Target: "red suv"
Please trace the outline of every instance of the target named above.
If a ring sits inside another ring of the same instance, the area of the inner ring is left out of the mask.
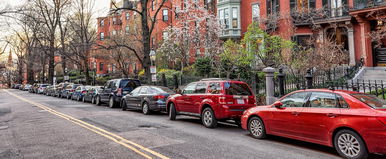
[[[176,115],[184,115],[200,117],[204,126],[210,128],[216,127],[218,121],[232,119],[239,125],[241,125],[240,118],[244,110],[245,110],[256,105],[255,97],[250,88],[246,83],[239,81],[216,79],[204,79],[200,81],[188,84],[182,91],[177,94],[170,96],[167,101],[167,111],[168,111],[170,120],[175,120]]]
[[[386,101],[375,96],[357,92],[338,90],[315,89],[311,90],[300,90],[287,95],[271,105],[251,108],[244,112],[242,119],[242,127],[250,132],[251,136],[259,139],[263,138],[268,134],[276,135],[319,144],[334,147],[342,157],[352,159],[362,159],[367,158],[368,153],[386,153]]]

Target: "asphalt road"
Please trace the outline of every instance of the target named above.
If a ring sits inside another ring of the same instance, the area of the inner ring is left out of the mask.
[[[250,137],[247,132],[231,124],[221,122],[216,129],[208,129],[202,126],[199,119],[182,116],[178,116],[176,121],[170,121],[165,114],[158,113],[146,116],[138,111],[123,111],[102,106],[34,94],[17,90],[0,90],[0,158],[79,158],[127,158],[131,159],[142,158],[189,158],[198,159],[215,158],[228,159],[272,158],[277,159],[281,158],[286,159],[331,159],[339,157],[333,148],[279,137],[271,136],[264,140],[257,140]],[[386,157],[374,155],[370,158],[382,158]]]

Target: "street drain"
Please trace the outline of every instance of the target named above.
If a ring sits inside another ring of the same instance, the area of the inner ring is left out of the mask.
[[[150,125],[139,125],[138,127],[141,129],[152,130],[157,129],[157,128]]]
[[[0,126],[0,130],[3,130],[8,128],[8,126]]]

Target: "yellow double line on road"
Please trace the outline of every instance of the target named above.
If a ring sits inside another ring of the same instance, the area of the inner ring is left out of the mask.
[[[146,153],[148,153],[162,159],[169,159],[169,158],[159,153],[145,147],[136,143],[126,139],[120,136],[93,125],[65,114],[52,109],[42,104],[26,99],[6,90],[4,90],[4,91],[13,96],[21,100],[36,106],[62,118],[72,122],[93,132],[109,139],[131,150],[148,159],[154,158]]]

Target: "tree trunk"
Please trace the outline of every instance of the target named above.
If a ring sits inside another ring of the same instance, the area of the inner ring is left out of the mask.
[[[48,71],[48,82],[49,84],[53,84],[54,71],[55,63],[55,33],[52,33],[50,37],[50,47],[49,45],[50,49],[49,55],[48,58],[49,56]]]
[[[143,0],[141,1],[142,11],[141,22],[142,26],[142,30],[143,46],[143,50],[144,58],[142,66],[144,67],[145,71],[145,75],[148,83],[151,83],[151,78],[150,67],[151,63],[149,53],[150,55],[150,37],[151,37],[149,25],[148,21],[147,0]]]

